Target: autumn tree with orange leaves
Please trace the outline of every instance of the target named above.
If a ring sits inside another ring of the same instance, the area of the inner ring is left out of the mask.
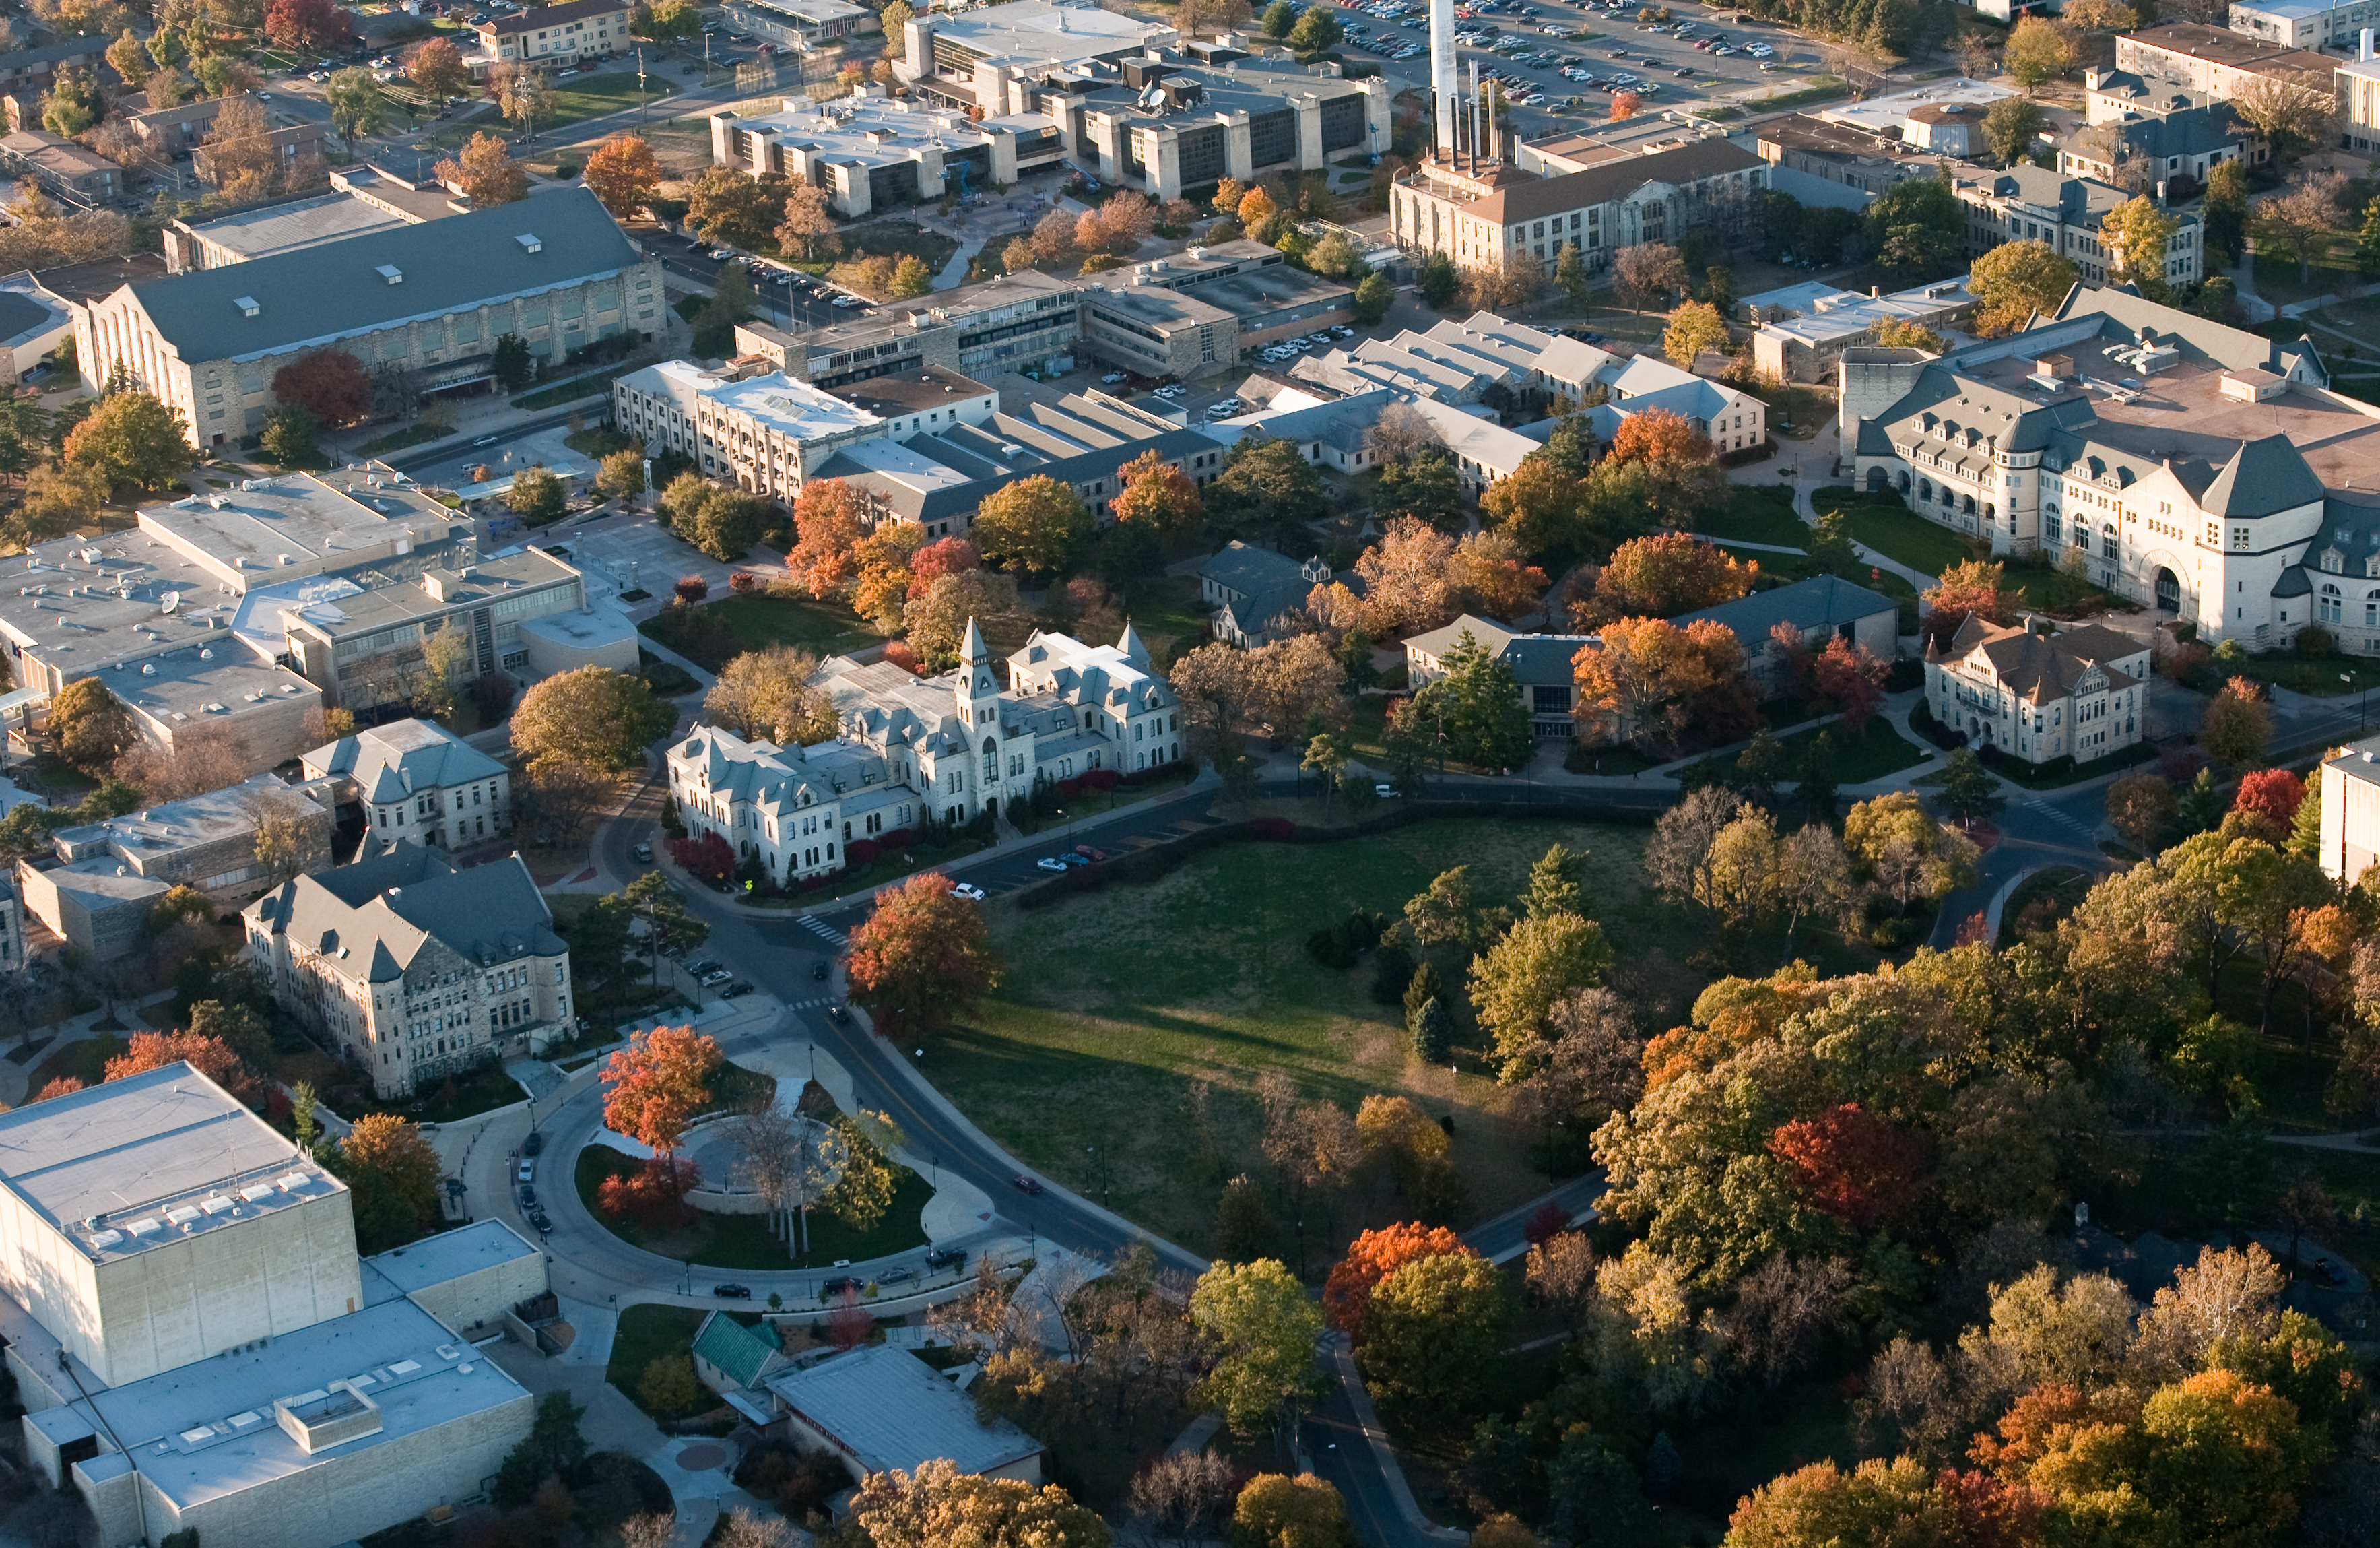
[[[902,1035],[936,1030],[977,996],[998,985],[1004,974],[978,908],[954,893],[948,876],[927,871],[880,895],[874,914],[851,933],[846,969],[853,999],[867,1008],[883,1032]]]
[[[840,479],[815,479],[804,482],[792,512],[798,539],[787,557],[787,569],[812,596],[822,599],[840,595],[856,579],[860,567],[856,551],[865,531],[866,501],[859,491]]]
[[[1599,630],[1600,647],[1585,646],[1572,660],[1582,712],[1612,716],[1619,738],[1652,753],[1677,746],[1691,731],[1719,738],[1749,729],[1755,707],[1739,640],[1724,625],[1710,619],[1697,620],[1682,628],[1660,617],[1632,617],[1607,622]]]
[[[1757,562],[1739,562],[1720,548],[1682,532],[1668,532],[1633,539],[1620,544],[1598,574],[1594,595],[1573,605],[1574,623],[1584,633],[1604,620],[1639,616],[1666,618],[1719,604],[1747,595],[1757,582]]]
[[[348,1185],[353,1196],[353,1217],[358,1247],[367,1253],[382,1251],[417,1238],[439,1218],[439,1194],[444,1165],[418,1126],[395,1115],[370,1112],[358,1117],[332,1152],[332,1167]]]
[[[1372,1291],[1396,1269],[1423,1257],[1471,1251],[1451,1228],[1411,1222],[1395,1224],[1364,1232],[1352,1241],[1343,1259],[1330,1273],[1323,1296],[1326,1317],[1331,1326],[1348,1335],[1352,1344],[1361,1344]]]
[[[604,1103],[605,1126],[666,1156],[674,1152],[687,1125],[710,1100],[709,1079],[724,1059],[716,1041],[687,1027],[663,1028],[633,1033],[627,1046],[610,1054],[601,1076],[607,1089]]]
[[[1840,1104],[1810,1119],[1798,1119],[1779,1127],[1768,1141],[1769,1153],[1791,1167],[1795,1180],[1815,1207],[1863,1231],[1904,1218],[1931,1185],[1931,1154],[1923,1138],[1866,1112],[1856,1103]]]
[[[1463,608],[1510,622],[1535,608],[1548,584],[1545,570],[1530,563],[1519,542],[1507,531],[1485,530],[1464,535],[1458,542],[1448,565],[1448,578]]]
[[[1110,505],[1116,521],[1142,526],[1165,539],[1184,535],[1195,530],[1205,517],[1203,501],[1196,481],[1152,448],[1123,465],[1118,471],[1123,489]]]
[[[248,1106],[259,1106],[262,1091],[231,1047],[219,1038],[184,1031],[135,1033],[125,1054],[105,1061],[104,1078],[108,1082],[123,1079],[184,1061]]]

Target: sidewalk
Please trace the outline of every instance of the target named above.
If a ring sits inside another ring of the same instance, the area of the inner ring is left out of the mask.
[[[47,1024],[32,1029],[25,1042],[0,1058],[0,1103],[11,1107],[23,1105],[34,1093],[30,1082],[36,1068],[64,1047],[102,1035],[95,1024],[107,1018],[104,1005],[98,1008],[67,1019],[53,1028]],[[138,1018],[137,1009],[171,1002],[175,992],[166,988],[135,1001],[128,998],[118,1003],[116,1018],[124,1024],[114,1035],[128,1040],[135,1032],[155,1030]],[[34,1052],[20,1064],[15,1056],[20,1049],[46,1038]]]

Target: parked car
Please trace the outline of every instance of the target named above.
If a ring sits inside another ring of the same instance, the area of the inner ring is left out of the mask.
[[[964,1249],[942,1248],[929,1248],[924,1260],[929,1272],[963,1266],[967,1259]]]
[[[1088,845],[1077,845],[1074,853],[1092,862],[1102,861],[1108,858],[1104,851]]]
[[[750,1299],[753,1292],[748,1286],[733,1283],[722,1283],[714,1286],[712,1293],[716,1298]]]
[[[537,1197],[533,1187],[523,1183],[517,1189],[519,1203],[524,1210],[533,1208],[537,1205]]]
[[[967,900],[979,902],[985,900],[986,895],[980,887],[968,884],[960,883],[953,885],[953,895]]]
[[[1050,872],[1062,872],[1068,869],[1066,862],[1056,857],[1043,857],[1036,860],[1037,868]]]
[[[1044,1192],[1044,1185],[1037,1178],[1024,1175],[1018,1175],[1011,1178],[1012,1186],[1029,1196],[1038,1196]]]
[[[1103,374],[1100,379],[1103,384],[1112,384],[1122,383],[1126,379],[1124,373],[1120,372],[1112,372]]]
[[[524,1184],[533,1182],[535,1174],[535,1163],[533,1158],[525,1158],[520,1161],[517,1170],[516,1181]]]
[[[722,992],[722,999],[732,999],[753,993],[756,987],[748,981],[737,981],[727,985]]]
[[[811,976],[814,981],[823,981],[829,978],[831,969],[830,964],[822,959],[813,965]]]
[[[1087,857],[1076,852],[1068,852],[1058,857],[1064,866],[1080,868],[1088,866],[1092,863]]]
[[[533,1227],[541,1234],[549,1234],[552,1228],[551,1219],[540,1207],[530,1212],[527,1217]]]
[[[842,1275],[821,1282],[820,1294],[822,1299],[837,1297],[847,1291],[856,1296],[864,1290],[864,1283],[856,1276]]]
[[[532,1130],[528,1136],[522,1147],[523,1154],[533,1157],[540,1155],[544,1143],[544,1139],[541,1131]]]
[[[880,1272],[876,1277],[880,1286],[911,1283],[917,1278],[917,1271],[904,1267],[896,1267]]]
[[[700,974],[698,981],[704,987],[715,986],[731,981],[733,978],[732,972],[722,967],[713,970]]]

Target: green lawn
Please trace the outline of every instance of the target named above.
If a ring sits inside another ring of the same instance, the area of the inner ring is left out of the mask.
[[[1822,731],[1833,736],[1836,745],[1836,779],[1840,786],[1851,786],[1879,778],[1925,762],[1929,750],[1908,741],[1887,721],[1880,717],[1871,720],[1859,738],[1850,738],[1837,726],[1814,727],[1781,739],[1780,746],[1786,750],[1785,769],[1797,769],[1809,746]],[[1732,775],[1738,753],[1731,752],[1703,762],[1722,775]]]
[[[621,1310],[607,1371],[607,1381],[643,1408],[643,1400],[638,1391],[640,1379],[653,1360],[670,1357],[689,1359],[693,1337],[707,1314],[702,1309],[646,1303]],[[691,1411],[654,1415],[664,1420],[689,1417]],[[701,1408],[710,1407],[711,1396],[706,1388],[701,1391]]]
[[[1585,894],[1625,963],[1663,945],[1684,955],[1670,911],[1643,893],[1638,862],[1648,830],[1629,826],[1447,818],[1330,846],[1240,843],[1193,859],[1152,884],[1123,884],[1028,911],[1004,901],[989,909],[996,946],[1014,968],[1002,987],[927,1050],[920,1067],[974,1119],[1019,1155],[1071,1187],[1091,1187],[1093,1160],[1104,1157],[1102,1199],[1129,1217],[1200,1251],[1213,1247],[1213,1211],[1221,1184],[1242,1171],[1270,1183],[1273,1173],[1257,1152],[1257,1077],[1272,1068],[1351,1112],[1370,1092],[1405,1093],[1454,1121],[1454,1158],[1468,1180],[1474,1218],[1506,1209],[1546,1186],[1525,1159],[1534,1134],[1509,1112],[1508,1096],[1466,1053],[1461,1077],[1412,1060],[1396,1007],[1371,1000],[1372,958],[1343,971],[1323,966],[1303,949],[1305,937],[1359,907],[1393,916],[1439,872],[1466,863],[1479,902],[1508,900],[1523,886],[1529,863],[1557,840],[1585,853]],[[1307,1223],[1309,1267],[1328,1260],[1323,1232],[1343,1238],[1364,1223],[1353,1200]]]
[[[598,1208],[598,1188],[606,1176],[633,1174],[642,1163],[605,1145],[590,1145],[579,1152],[575,1176],[577,1190],[589,1213],[626,1242],[666,1257],[693,1262],[698,1276],[707,1269],[780,1270],[883,1256],[927,1244],[919,1217],[933,1190],[925,1178],[898,1166],[899,1185],[889,1211],[869,1232],[856,1231],[822,1209],[812,1210],[809,1224],[810,1252],[805,1259],[790,1255],[783,1241],[770,1235],[765,1216],[716,1214],[697,1211],[691,1224],[680,1230],[650,1233],[632,1223],[609,1219]]]
[[[453,427],[424,423],[418,423],[383,434],[356,448],[359,455],[375,457],[443,438],[454,433]]]
[[[2380,662],[2349,656],[2304,657],[2289,654],[2252,656],[2243,661],[2220,664],[2225,675],[2237,675],[2277,685],[2307,695],[2334,697],[2358,695],[2380,687]]]
[[[548,116],[540,118],[534,127],[540,135],[638,104],[638,75],[634,70],[608,74],[561,76],[552,79],[552,105]]]
[[[1697,512],[1693,518],[1693,530],[1713,538],[1800,548],[1804,545],[1810,530],[1793,510],[1790,495],[1782,497],[1778,490],[1733,485],[1730,507]]]
[[[713,614],[727,623],[744,650],[759,650],[781,643],[804,647],[825,656],[870,645],[882,639],[849,610],[803,598],[759,594],[727,595],[706,604]],[[647,634],[668,642],[650,619],[640,627]],[[712,670],[721,663],[700,663]]]
[[[1947,567],[1974,556],[1974,546],[1961,535],[1937,525],[1897,505],[1892,506],[1870,506],[1847,508],[1848,530],[1852,540],[1925,574],[1937,578]]]
[[[2109,609],[2124,611],[2137,610],[2137,605],[2097,586],[2052,567],[2037,569],[2010,563],[2003,570],[2003,593],[2017,596],[2021,607],[2062,618],[2076,618]]]

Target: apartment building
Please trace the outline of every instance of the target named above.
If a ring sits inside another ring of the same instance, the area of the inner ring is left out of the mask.
[[[504,12],[477,25],[481,47],[492,59],[535,64],[565,64],[589,57],[610,55],[629,47],[631,7],[610,0],[576,0],[572,3]]]

